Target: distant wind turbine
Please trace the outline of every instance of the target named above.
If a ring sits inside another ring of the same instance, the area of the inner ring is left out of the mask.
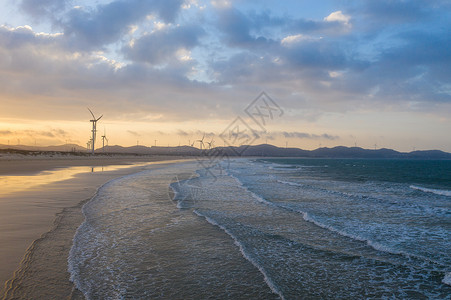
[[[93,119],[89,121],[92,122],[92,136],[91,153],[94,154],[95,147],[96,133],[96,127],[97,121],[98,121],[104,116],[102,115],[96,119],[96,118],[90,109],[88,107],[88,109],[91,114],[93,118]]]
[[[105,139],[107,142],[107,147],[108,145],[108,138],[106,136],[106,131],[104,128],[104,135],[102,137],[102,151],[105,152]]]
[[[212,138],[213,139],[209,142],[205,142],[208,144],[209,147],[207,148],[210,149],[214,146],[214,139]]]
[[[200,148],[201,151],[203,146],[204,146],[204,141],[203,143],[205,136],[205,134],[204,134],[202,139],[200,140],[195,141],[198,142],[199,142]]]

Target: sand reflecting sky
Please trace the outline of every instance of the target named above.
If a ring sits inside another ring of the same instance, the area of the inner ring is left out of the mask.
[[[97,166],[93,167],[89,166],[81,166],[64,168],[60,168],[53,170],[48,170],[32,175],[22,175],[0,176],[0,196],[2,196],[49,184],[60,181],[63,181],[72,178],[78,174],[85,173],[104,172],[117,170],[131,167],[131,165],[110,165],[106,166]],[[136,163],[132,166],[143,166],[150,163]]]

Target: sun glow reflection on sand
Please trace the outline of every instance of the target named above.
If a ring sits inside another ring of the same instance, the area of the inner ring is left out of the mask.
[[[6,195],[53,183],[70,179],[81,173],[91,173],[111,171],[115,171],[120,169],[148,165],[150,163],[140,163],[128,165],[118,165],[96,166],[81,166],[61,168],[43,171],[39,173],[31,175],[22,175],[0,176],[0,196]]]

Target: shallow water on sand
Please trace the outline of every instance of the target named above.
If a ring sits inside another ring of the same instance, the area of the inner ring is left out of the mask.
[[[275,298],[260,272],[240,254],[232,239],[220,229],[212,226],[189,210],[178,209],[173,201],[169,199],[168,188],[175,175],[194,170],[192,165],[180,165],[163,169],[147,171],[112,181],[101,189],[96,197],[83,207],[86,220],[77,232],[69,259],[69,268],[72,280],[88,299],[105,298],[163,298],[172,299],[239,298],[243,299],[258,298]]]

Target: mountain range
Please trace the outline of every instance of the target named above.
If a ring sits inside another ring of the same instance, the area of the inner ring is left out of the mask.
[[[451,153],[444,152],[439,150],[433,150],[406,152],[400,152],[390,149],[383,148],[374,150],[357,147],[349,147],[339,146],[331,148],[324,147],[313,150],[305,150],[297,148],[284,148],[266,144],[235,147],[217,147],[207,150],[201,150],[197,148],[189,146],[165,147],[151,146],[153,147],[139,146],[124,147],[116,145],[114,146],[106,146],[104,150],[100,148],[96,150],[96,154],[126,154],[149,155],[210,156],[220,155],[235,156],[253,156],[276,157],[328,158],[355,158],[378,159],[451,159]],[[74,144],[66,144],[66,145],[42,147],[19,145],[12,146],[4,145],[0,145],[0,149],[4,152],[10,149],[33,152],[59,152],[88,153],[85,147]]]

